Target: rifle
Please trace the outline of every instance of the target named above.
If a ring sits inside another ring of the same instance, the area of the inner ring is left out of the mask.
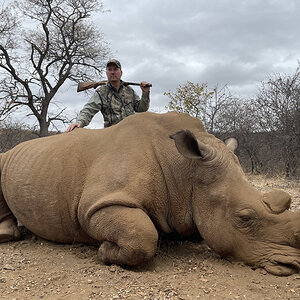
[[[91,88],[97,89],[96,88],[101,85],[105,85],[107,82],[107,80],[103,80],[105,81],[93,82],[82,82],[78,83],[77,93]],[[131,85],[140,86],[140,83],[128,82],[124,82],[122,83],[126,86]],[[145,85],[145,87],[152,87],[152,84],[147,84],[149,85]]]

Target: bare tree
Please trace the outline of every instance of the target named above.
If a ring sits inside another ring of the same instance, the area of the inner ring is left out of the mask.
[[[227,85],[222,86],[221,89],[217,84],[213,90],[214,96],[208,99],[209,100],[205,103],[204,112],[204,116],[206,120],[207,126],[208,131],[212,133],[220,132],[224,132],[225,127],[224,126],[224,114],[228,113],[228,108],[233,107],[235,102],[236,104],[237,98],[232,95]]]
[[[48,135],[49,125],[56,121],[66,122],[66,116],[62,115],[65,109],[55,106],[55,95],[66,81],[71,81],[75,82],[94,79],[95,76],[101,77],[104,69],[104,64],[109,54],[109,48],[103,37],[102,33],[97,30],[90,19],[92,12],[103,12],[102,3],[98,0],[25,0],[15,2],[14,8],[4,7],[0,8],[0,116],[2,120],[20,108],[26,108],[26,113],[35,117],[39,124],[40,136]]]
[[[261,137],[258,133],[258,127],[255,121],[256,112],[254,102],[250,99],[233,98],[223,109],[222,114],[220,117],[220,124],[219,131],[222,137],[234,136],[238,141],[239,145],[238,150],[238,154],[245,168],[250,169],[251,173],[258,173],[262,171],[263,161],[261,157]]]
[[[286,177],[294,176],[300,161],[300,62],[297,68],[293,75],[284,75],[277,74],[270,78],[267,82],[263,82],[256,98],[257,109],[260,117],[257,120],[263,130],[273,136],[273,141],[277,146],[280,145],[282,158],[285,163],[285,173]]]

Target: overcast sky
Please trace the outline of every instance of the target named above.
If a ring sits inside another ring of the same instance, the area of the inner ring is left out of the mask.
[[[300,0],[164,0],[103,0],[104,9],[108,12],[96,14],[95,23],[102,31],[113,52],[113,57],[121,61],[123,72],[123,80],[139,82],[145,80],[153,84],[151,91],[151,103],[150,110],[162,111],[170,99],[162,94],[167,91],[174,91],[178,86],[190,81],[197,83],[206,83],[212,88],[217,84],[221,86],[227,83],[232,93],[242,97],[250,97],[254,96],[261,82],[274,73],[292,74],[295,70],[300,59]],[[74,88],[67,91],[73,102],[67,101],[69,108],[77,113],[90,97],[85,94],[77,94]],[[95,116],[90,128],[102,127],[101,113]],[[135,90],[140,94],[140,90],[138,86]]]

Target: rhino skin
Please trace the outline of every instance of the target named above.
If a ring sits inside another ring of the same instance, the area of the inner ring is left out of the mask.
[[[287,193],[277,190],[264,194],[249,184],[233,151],[237,142],[232,139],[225,143],[205,131],[201,121],[186,114],[172,112],[161,114],[146,112],[130,116],[115,126],[100,130],[77,129],[69,133],[27,141],[0,155],[1,184],[0,195],[0,242],[18,240],[20,236],[16,223],[16,219],[36,235],[51,241],[65,243],[76,242],[99,245],[98,255],[104,264],[118,264],[124,266],[137,266],[149,261],[155,255],[159,233],[176,233],[182,236],[189,236],[199,232],[210,248],[230,261],[240,261],[255,267],[262,267],[274,275],[290,275],[300,271],[300,213],[289,211],[291,200]]]

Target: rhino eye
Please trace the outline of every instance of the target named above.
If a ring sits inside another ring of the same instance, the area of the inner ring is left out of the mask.
[[[251,216],[247,215],[240,215],[239,217],[242,222],[248,222],[252,219]]]
[[[241,211],[239,211],[236,215],[236,226],[240,228],[245,228],[253,226],[256,220],[256,216],[255,211],[254,211],[250,209],[245,209]]]

